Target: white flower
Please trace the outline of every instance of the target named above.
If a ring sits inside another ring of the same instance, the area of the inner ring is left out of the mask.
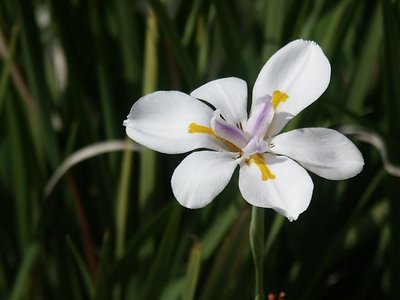
[[[180,204],[188,208],[200,208],[210,203],[228,184],[236,167],[240,166],[239,177],[239,187],[242,195],[246,201],[255,206],[274,209],[291,220],[296,220],[299,214],[306,210],[312,197],[313,182],[304,168],[324,178],[336,180],[344,179],[354,176],[360,172],[364,164],[362,156],[354,144],[341,134],[331,129],[319,128],[307,128],[294,130],[277,135],[289,120],[317,99],[326,89],[330,80],[330,64],[318,45],[310,41],[296,40],[283,47],[271,57],[262,69],[253,88],[253,99],[249,119],[247,115],[247,85],[243,80],[232,77],[212,81],[195,90],[189,95],[176,91],[159,91],[140,98],[133,106],[127,119],[124,123],[128,136],[139,143],[157,151],[170,154],[187,152],[200,148],[210,149],[189,154],[175,170],[171,181],[173,193]]]

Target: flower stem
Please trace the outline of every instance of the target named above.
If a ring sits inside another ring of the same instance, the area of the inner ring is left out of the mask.
[[[264,210],[265,209],[253,206],[252,210],[252,214],[250,226],[250,244],[254,262],[255,268],[255,300],[259,300],[263,299],[263,272],[264,250]]]

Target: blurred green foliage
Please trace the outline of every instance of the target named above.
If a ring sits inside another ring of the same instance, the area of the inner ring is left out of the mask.
[[[107,154],[81,162],[67,173],[47,198],[44,194],[45,186],[57,167],[73,152],[98,141],[125,138],[122,122],[134,101],[144,94],[156,90],[176,89],[187,92],[207,81],[225,76],[236,76],[245,79],[251,87],[260,69],[272,53],[291,40],[299,38],[311,39],[319,43],[329,58],[332,66],[331,84],[321,99],[294,119],[288,127],[325,126],[334,128],[343,124],[361,125],[380,134],[388,148],[390,162],[400,163],[400,5],[398,0],[307,0],[303,1],[155,0],[142,1],[68,0],[0,0],[0,299],[252,299],[255,281],[248,236],[251,208],[240,197],[235,179],[215,201],[204,209],[191,211],[180,207],[173,198],[169,185],[171,173],[182,157],[161,155],[148,150]],[[264,259],[265,291],[275,293],[285,291],[288,299],[400,299],[400,179],[388,174],[383,167],[378,151],[369,145],[358,143],[366,162],[363,172],[355,178],[341,182],[328,181],[314,176],[315,190],[310,208],[293,224],[269,209],[266,215],[266,251]]]

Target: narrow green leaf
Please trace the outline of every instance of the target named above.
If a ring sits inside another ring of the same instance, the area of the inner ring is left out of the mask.
[[[182,298],[182,291],[184,287],[186,280],[184,279],[187,279],[183,277],[175,280],[167,284],[160,298],[160,300],[181,300]]]
[[[22,135],[22,130],[20,122],[18,122],[18,115],[15,108],[15,101],[9,101],[6,103],[7,117],[7,125],[9,132],[7,137],[9,141],[10,156],[7,158],[10,159],[12,169],[10,170],[13,190],[15,197],[14,206],[15,204],[15,216],[18,239],[20,249],[20,253],[23,253],[27,246],[30,238],[31,229],[30,225],[29,192],[27,169],[25,167],[27,163],[24,151],[27,147],[23,144]]]
[[[230,11],[232,7],[227,0],[214,0],[213,2],[215,6],[216,12],[216,19],[218,22],[220,30],[220,37],[222,41],[224,47],[224,51],[230,66],[233,70],[235,72],[235,76],[242,77],[248,75],[248,68],[243,59],[242,47],[243,43],[244,36],[240,36],[240,29],[235,21],[234,17],[232,12]]]
[[[165,232],[161,241],[161,242],[157,248],[158,250],[152,264],[151,264],[143,291],[141,299],[145,300],[149,299],[157,299],[161,291],[162,290],[154,288],[161,282],[165,282],[168,271],[168,267],[171,263],[172,257],[173,259],[174,247],[178,234],[180,221],[182,212],[182,207],[177,204],[175,204],[172,209]]]
[[[143,95],[153,92],[157,88],[158,70],[158,64],[157,47],[158,33],[156,16],[150,11],[146,17],[146,26],[145,49],[144,48],[145,58],[143,72],[143,84],[142,89]],[[143,213],[143,211],[151,195],[154,195],[156,175],[156,153],[153,151],[148,149],[144,149],[140,156],[140,170],[139,193],[139,207]]]
[[[116,9],[117,19],[119,23],[120,33],[120,37],[121,49],[123,57],[125,78],[130,85],[136,80],[140,77],[140,65],[138,61],[139,53],[138,47],[139,41],[137,29],[137,23],[133,11],[129,9],[128,0],[115,0],[116,5]]]
[[[268,255],[272,246],[276,240],[278,238],[285,223],[286,218],[279,214],[275,214],[272,224],[271,228],[268,230],[268,234],[265,243],[265,255],[269,256]]]
[[[207,230],[204,235],[200,240],[202,247],[202,260],[204,261],[208,259],[214,252],[216,248],[220,245],[227,232],[232,226],[233,223],[237,217],[239,212],[236,204],[232,201],[229,206],[224,209],[221,213],[218,218],[215,218],[214,223],[210,224]]]
[[[31,270],[36,262],[37,259],[40,252],[40,244],[34,243],[27,246],[27,247],[20,266],[17,276],[10,295],[9,300],[17,300],[22,299],[27,291],[26,289],[28,285],[27,284],[30,274]]]
[[[38,29],[33,15],[34,11],[33,5],[31,1],[16,0],[19,21],[21,25],[21,37],[22,49],[24,56],[25,67],[31,92],[37,105],[38,110],[34,120],[38,123],[33,126],[37,126],[40,135],[39,152],[45,152],[52,166],[55,167],[59,161],[59,149],[51,122],[51,112],[53,104],[49,90],[45,83],[43,56]]]
[[[75,260],[77,266],[79,271],[79,273],[83,281],[86,291],[88,294],[90,299],[92,299],[94,295],[94,291],[95,291],[89,272],[82,257],[77,249],[74,244],[72,240],[68,235],[66,238],[67,246]]]
[[[368,92],[370,91],[371,85],[376,84],[370,81],[375,80],[374,76],[376,71],[377,58],[382,45],[382,10],[379,2],[377,6],[374,10],[374,13],[369,24],[367,32],[365,36],[366,41],[363,44],[362,51],[359,57],[358,63],[356,65],[355,73],[352,78],[346,102],[348,106],[351,106],[352,111],[361,114],[365,106],[364,102]]]
[[[182,42],[185,47],[189,44],[191,38],[192,38],[195,27],[196,21],[197,20],[199,11],[202,5],[203,3],[204,5],[204,0],[194,0],[194,2],[191,6],[191,10],[188,18],[186,22],[185,30],[182,38]]]
[[[285,13],[285,1],[265,1],[263,3],[265,7],[260,17],[264,22],[264,44],[263,48],[261,65],[281,46],[282,35]]]
[[[183,300],[190,300],[194,299],[197,285],[200,271],[201,259],[201,245],[196,241],[191,250],[189,262],[187,270],[185,283],[183,291]]]
[[[383,0],[383,15],[384,37],[384,63],[385,95],[386,113],[388,133],[391,138],[388,142],[389,160],[398,164],[400,163],[399,153],[400,149],[400,143],[398,138],[400,134],[400,122],[399,118],[400,112],[400,106],[399,102],[400,96],[400,87],[398,79],[400,78],[399,62],[400,60],[400,22],[399,1]],[[393,177],[389,176],[386,183],[387,192],[389,197],[390,213],[389,219],[390,231],[389,256],[390,268],[390,296],[392,300],[400,298],[400,291],[398,284],[400,281],[400,260],[398,255],[400,252],[400,219],[397,214],[400,210],[400,203],[398,199],[400,180],[398,177]]]
[[[345,0],[337,3],[334,7],[333,15],[327,21],[329,25],[322,27],[325,29],[322,35],[322,39],[320,44],[328,58],[333,57],[335,53],[343,41],[344,35],[349,30],[347,30],[350,25],[359,2],[352,0]]]
[[[174,54],[176,60],[186,81],[191,88],[198,82],[196,74],[195,69],[191,60],[188,54],[181,41],[181,39],[170,18],[168,15],[164,6],[159,0],[149,0],[150,4],[153,9],[159,23],[160,28],[163,32],[165,36],[169,41],[169,44]]]
[[[123,156],[117,197],[116,210],[115,223],[116,221],[116,254],[117,258],[121,257],[124,251],[125,243],[126,220],[129,209],[128,204],[129,196],[132,165],[133,155],[132,151],[125,151]],[[128,144],[133,142],[130,142],[127,140]]]
[[[10,72],[17,43],[19,31],[18,26],[14,26],[12,32],[9,51],[8,56],[5,60],[5,63],[3,67],[2,71],[0,75],[0,115],[1,115],[3,104],[4,102],[10,76]],[[3,39],[3,36],[1,36],[1,39]],[[4,48],[4,44],[2,47]]]
[[[264,277],[263,273],[264,267],[264,229],[264,216],[265,212],[263,208],[253,206],[252,210],[252,214],[249,233],[250,239],[250,243],[255,269],[255,299],[260,300],[264,298],[264,291],[263,287],[264,281]]]
[[[103,239],[103,242],[100,257],[100,263],[98,273],[97,281],[94,293],[94,300],[105,300],[110,299],[110,294],[112,281],[111,278],[111,272],[110,274],[112,259],[111,254],[111,250],[112,246],[109,233],[105,232]]]
[[[243,262],[249,249],[249,236],[250,210],[244,209],[237,218],[230,231],[226,237],[222,245],[216,255],[211,269],[209,273],[205,273],[206,280],[200,294],[199,299],[219,299],[223,294],[227,299],[231,299],[235,296],[232,293],[231,287],[239,283],[234,281],[239,277],[237,275],[243,267]],[[232,297],[226,296],[231,295]]]

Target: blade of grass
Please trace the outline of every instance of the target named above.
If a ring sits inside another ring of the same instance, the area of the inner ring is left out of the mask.
[[[29,278],[31,270],[36,262],[37,259],[40,252],[40,244],[34,243],[27,246],[23,259],[18,272],[16,280],[12,288],[9,300],[15,300],[24,299],[27,291],[27,286],[28,286],[27,282]]]
[[[185,282],[185,278],[180,278],[173,281],[167,285],[162,294],[160,298],[160,300],[180,300],[182,299],[182,295],[181,290],[182,292]]]
[[[194,0],[194,2],[191,6],[191,10],[189,14],[189,16],[186,22],[184,33],[182,38],[182,42],[185,47],[187,47],[189,43],[191,38],[192,38],[195,27],[196,21],[198,17],[198,14],[202,5],[204,4],[204,0]]]
[[[156,231],[158,226],[163,221],[161,220],[166,219],[172,208],[173,202],[165,206],[151,215],[145,220],[143,220],[135,234],[131,236],[126,245],[125,250],[122,257],[117,261],[113,269],[113,277],[115,278],[121,279],[127,276],[132,268],[134,267],[137,262],[138,249],[151,234]],[[123,277],[120,278],[118,276]]]
[[[38,173],[42,173],[44,166],[44,157],[42,151],[42,146],[40,140],[40,134],[38,122],[38,110],[27,87],[25,82],[22,77],[21,73],[13,60],[13,56],[16,49],[15,49],[20,30],[18,25],[14,25],[11,40],[11,45],[9,50],[3,34],[0,28],[0,55],[6,62],[5,66],[0,79],[0,116],[7,89],[8,77],[8,72],[11,78],[24,106],[27,118],[29,121],[29,129],[31,134],[35,152],[38,162]]]
[[[323,255],[321,254],[322,259],[318,264],[318,268],[313,271],[313,276],[306,279],[307,285],[302,287],[303,291],[302,297],[299,298],[305,300],[310,299],[313,292],[332,261],[334,261],[345,240],[346,235],[349,231],[351,227],[357,220],[360,216],[363,210],[367,205],[371,199],[373,194],[378,190],[386,174],[383,169],[376,174],[360,198],[360,199],[356,208],[344,223],[344,224],[339,230],[338,228],[338,233],[326,249],[326,251]]]
[[[66,238],[66,242],[67,246],[75,260],[75,262],[78,268],[80,276],[81,276],[86,291],[89,296],[90,300],[91,299],[93,298],[95,289],[90,275],[88,270],[82,257],[79,253],[72,240],[68,235]]]
[[[223,211],[221,213],[220,217],[215,219],[215,221],[209,226],[207,230],[203,236],[200,240],[202,247],[202,260],[205,261],[214,253],[216,249],[221,243],[227,232],[232,226],[233,223],[237,217],[239,212],[237,206],[234,202],[230,202],[232,203]]]
[[[271,227],[269,231],[268,232],[268,236],[265,242],[265,250],[264,252],[266,256],[270,251],[272,246],[278,237],[285,223],[285,217],[279,214],[275,214],[273,222]]]
[[[306,39],[310,39],[313,34],[313,30],[317,26],[315,25],[320,16],[325,1],[323,0],[316,0],[318,1],[313,1],[313,8],[311,12],[312,13],[309,13],[308,17],[305,21],[304,25],[302,27],[302,31],[300,35],[301,38]]]
[[[117,136],[117,127],[120,123],[115,121],[114,95],[113,94],[112,82],[107,58],[109,57],[107,51],[109,47],[106,47],[107,41],[106,37],[107,35],[102,20],[105,18],[104,7],[99,5],[94,1],[90,1],[90,12],[92,31],[96,45],[97,52],[96,55],[96,71],[97,79],[100,95],[102,114],[104,118],[104,123],[103,121],[106,137],[111,140]],[[116,163],[115,156],[111,156],[111,160],[110,160],[112,168],[114,169]]]
[[[133,156],[132,151],[125,151],[122,162],[121,169],[118,191],[115,220],[116,222],[116,256],[117,258],[121,257],[124,251],[125,245],[126,220],[129,209],[128,202],[129,196],[131,175],[132,165]],[[129,143],[129,141],[126,142]]]
[[[190,300],[194,299],[197,285],[200,271],[202,250],[201,249],[201,245],[197,242],[195,242],[191,250],[189,262],[187,269],[185,284],[184,287],[182,300]]]
[[[38,114],[35,120],[38,124],[39,131],[41,137],[39,146],[41,146],[40,152],[45,152],[52,166],[56,166],[59,160],[59,148],[56,141],[56,137],[51,124],[51,113],[52,105],[50,93],[45,83],[44,67],[42,49],[40,42],[38,30],[33,16],[34,10],[32,3],[21,0],[17,0],[16,3],[19,20],[21,27],[21,38],[22,48],[29,84],[34,98],[37,103]]]
[[[256,207],[254,206],[252,209],[252,214],[249,233],[251,250],[255,269],[255,300],[262,300],[264,297],[264,290],[263,286],[264,282],[264,242],[265,244],[264,229],[265,225],[264,218],[265,213],[264,208]]]
[[[218,22],[220,29],[220,37],[222,41],[229,65],[233,70],[235,72],[235,76],[242,77],[247,77],[248,73],[248,68],[243,59],[243,56],[241,46],[244,42],[243,40],[246,36],[240,36],[240,28],[237,27],[234,16],[228,1],[224,0],[215,0],[213,1],[216,11],[216,19]]]
[[[281,44],[282,37],[283,23],[285,15],[285,1],[265,1],[264,3],[265,7],[260,17],[264,20],[264,43],[263,48],[261,65],[276,51]]]
[[[193,87],[198,81],[194,66],[187,52],[182,43],[178,33],[174,26],[172,21],[168,15],[166,10],[163,4],[158,0],[148,0],[157,18],[160,28],[163,32],[165,36],[169,41],[176,60],[181,69],[181,71],[189,87]]]
[[[357,7],[360,3],[357,1],[351,0],[339,1],[334,8],[333,14],[328,21],[329,26],[323,27],[327,29],[321,34],[321,40],[320,44],[322,49],[324,49],[324,52],[327,56],[329,58],[333,57],[340,45],[344,38],[344,34],[349,31],[346,29],[351,25],[351,21],[356,11]]]
[[[143,73],[143,78],[144,78],[142,90],[144,95],[153,92],[156,88],[157,84],[158,72],[157,39],[158,41],[157,19],[153,12],[149,11],[146,21],[146,25],[145,50],[144,48],[145,57]],[[139,194],[139,207],[142,211],[148,203],[149,198],[155,191],[156,152],[146,149],[141,153],[140,162],[140,171]]]
[[[125,150],[130,152],[134,151],[138,151],[140,146],[131,142],[127,141],[113,140],[108,140],[110,141],[99,142],[85,147],[80,149],[75,152],[70,154],[58,167],[54,173],[48,181],[45,187],[44,194],[47,198],[49,196],[57,183],[72,167],[81,162],[90,158],[106,153]]]
[[[100,262],[97,281],[94,293],[94,300],[105,300],[110,299],[111,284],[112,282],[110,277],[111,273],[110,274],[111,266],[111,246],[112,246],[110,237],[109,232],[106,232],[103,238],[103,242],[100,257]]]
[[[196,45],[198,49],[197,64],[197,69],[200,77],[203,77],[207,71],[209,60],[209,52],[211,41],[210,36],[207,31],[207,25],[205,16],[199,16],[196,29]],[[214,14],[210,11],[208,18],[208,22],[212,22],[214,18]]]
[[[384,37],[384,57],[385,99],[388,131],[391,137],[397,137],[388,142],[389,159],[399,165],[400,159],[398,154],[400,150],[400,144],[398,137],[400,134],[400,123],[399,119],[400,111],[400,105],[398,100],[400,99],[400,86],[398,80],[400,73],[398,66],[400,59],[400,17],[398,1],[383,0],[383,15]],[[388,191],[390,210],[389,222],[390,228],[389,258],[390,264],[390,296],[392,300],[400,298],[400,290],[397,283],[400,282],[400,261],[397,254],[400,253],[400,219],[397,214],[400,210],[400,202],[398,201],[400,178],[388,177],[386,184]]]
[[[25,147],[24,147],[21,134],[22,130],[20,122],[18,122],[18,115],[15,108],[15,101],[12,99],[6,103],[7,122],[9,135],[8,135],[10,154],[9,160],[10,158],[12,169],[11,174],[13,190],[15,197],[15,216],[17,232],[17,241],[18,239],[20,253],[24,252],[29,242],[31,230],[30,224],[29,203],[30,203],[28,194],[29,190],[27,169],[25,167],[28,163],[26,160],[26,156],[24,152]]]
[[[146,300],[149,299],[157,299],[161,291],[162,290],[154,288],[161,282],[165,282],[168,271],[168,267],[170,264],[173,257],[174,247],[176,240],[178,236],[179,227],[182,211],[182,207],[177,204],[175,204],[172,209],[162,240],[158,247],[157,246],[158,250],[152,264],[151,264],[146,281],[142,291],[142,295],[140,299]]]
[[[365,107],[364,103],[366,96],[370,89],[371,85],[371,78],[372,80],[376,71],[377,59],[382,43],[382,11],[380,1],[373,11],[374,13],[368,27],[368,31],[365,36],[366,41],[363,44],[362,51],[356,66],[355,73],[352,77],[352,81],[349,88],[346,104],[350,107],[352,111],[358,114],[362,114]]]
[[[133,11],[129,9],[128,2],[127,0],[116,0],[116,9],[117,19],[119,23],[121,48],[122,52],[123,60],[125,66],[124,70],[126,80],[131,86],[135,80],[139,79],[140,75],[140,65],[138,61],[139,54],[138,51],[139,47],[135,46],[139,44],[138,38],[137,27],[136,21],[134,17]]]
[[[10,48],[8,52],[8,56],[5,60],[5,65],[4,63],[3,69],[0,75],[0,115],[1,115],[3,104],[4,102],[10,76],[11,69],[14,55],[16,47],[18,36],[19,31],[17,26],[14,26],[12,31],[10,44]],[[0,47],[2,48],[1,53],[6,52],[5,45],[3,45],[3,36],[0,32],[1,36],[0,43],[1,41]]]
[[[238,277],[238,272],[240,272],[244,260],[249,249],[249,236],[250,210],[244,209],[235,221],[230,231],[216,254],[213,264],[209,273],[205,275],[206,280],[199,296],[199,299],[219,299],[223,294],[228,299],[237,298],[241,298],[237,295],[232,295],[232,291],[230,287],[234,286],[234,282]],[[231,292],[232,297],[228,297]],[[220,285],[222,281],[224,285]]]

